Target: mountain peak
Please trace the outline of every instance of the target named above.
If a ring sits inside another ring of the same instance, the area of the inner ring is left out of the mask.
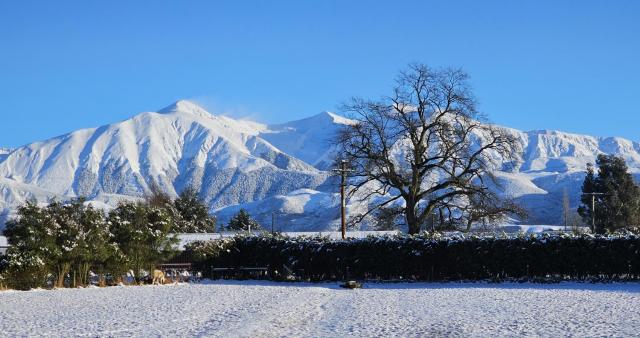
[[[355,121],[348,118],[344,116],[336,114],[331,112],[326,111],[322,113],[330,118],[333,123],[340,124],[349,125],[355,123]]]
[[[295,125],[296,127],[317,128],[322,128],[327,124],[332,124],[343,125],[352,124],[355,122],[343,116],[328,111],[324,111],[310,117],[299,120],[293,121],[283,124],[287,126]]]
[[[175,113],[184,114],[189,114],[198,116],[203,117],[209,117],[212,115],[202,107],[195,103],[191,101],[187,100],[179,100],[174,103],[158,111],[158,113],[165,114],[171,114]]]
[[[333,122],[339,119],[345,119],[344,117],[328,111],[324,111],[310,117],[310,119],[317,119],[328,120]]]

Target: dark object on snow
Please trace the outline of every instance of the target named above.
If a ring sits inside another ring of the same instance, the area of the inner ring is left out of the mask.
[[[355,281],[348,281],[340,285],[342,288],[351,289],[362,288],[362,284]]]

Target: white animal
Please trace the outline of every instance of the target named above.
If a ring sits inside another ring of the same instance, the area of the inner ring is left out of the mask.
[[[156,285],[155,284],[157,283],[160,284],[164,284],[165,282],[165,275],[163,271],[155,269],[153,272],[153,280],[152,284]]]

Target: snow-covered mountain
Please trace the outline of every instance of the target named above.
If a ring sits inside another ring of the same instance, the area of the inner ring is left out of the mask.
[[[9,148],[6,148],[0,147],[0,162],[5,158],[6,158],[8,154],[13,150]]]
[[[22,146],[5,155],[0,163],[0,201],[4,210],[33,197],[40,200],[50,197],[66,198],[73,196],[86,196],[91,199],[112,203],[121,198],[144,196],[155,184],[172,195],[189,185],[197,187],[213,209],[262,199],[269,196],[284,194],[303,188],[316,188],[324,183],[329,175],[304,162],[281,151],[259,136],[261,131],[268,130],[266,125],[211,115],[199,106],[187,101],[180,101],[158,112],[143,113],[121,122],[100,127],[80,130],[44,141]]]
[[[278,229],[317,231],[338,227],[339,201],[335,179],[329,172],[335,150],[331,142],[337,130],[351,121],[334,113],[322,113],[306,119],[275,125],[268,125],[211,114],[191,101],[180,101],[157,112],[142,113],[124,121],[96,128],[84,129],[47,140],[30,144],[14,149],[0,149],[0,229],[13,208],[29,199],[45,201],[53,197],[63,199],[76,196],[85,196],[102,206],[115,205],[119,200],[142,197],[155,184],[173,196],[189,184],[198,188],[201,195],[223,222],[240,208],[245,208],[268,227],[274,212]],[[624,157],[633,171],[640,174],[640,144],[620,138],[602,138],[551,131],[524,132],[508,129],[520,141],[522,150],[517,167],[497,173],[501,193],[517,199],[531,211],[530,223],[551,223],[559,221],[563,190],[567,189],[575,206],[586,165],[601,153],[613,153]],[[350,202],[349,209],[354,210],[363,207]]]
[[[335,152],[335,148],[334,144],[337,127],[352,123],[352,121],[336,114],[328,112],[323,113],[304,119],[290,122],[278,125],[272,125],[261,131],[260,136],[281,150],[312,165],[317,168],[323,170],[329,169],[333,164]]]

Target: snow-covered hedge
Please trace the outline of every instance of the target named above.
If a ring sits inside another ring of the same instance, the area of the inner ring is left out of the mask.
[[[8,264],[8,260],[7,260],[6,256],[0,253],[0,290],[2,290],[6,287],[6,283],[4,275],[6,268]]]
[[[640,236],[631,234],[610,236],[575,235],[567,234],[556,235],[482,236],[456,235],[445,237],[435,234],[427,234],[419,236],[395,236],[369,237],[362,239],[334,240],[320,237],[313,238],[305,237],[292,238],[278,235],[244,236],[212,241],[190,243],[182,258],[192,261],[207,276],[212,277],[212,268],[227,267],[269,267],[272,278],[286,278],[292,275],[304,280],[339,280],[347,278],[362,279],[402,279],[432,281],[465,280],[572,279],[576,280],[597,279],[640,279]]]

